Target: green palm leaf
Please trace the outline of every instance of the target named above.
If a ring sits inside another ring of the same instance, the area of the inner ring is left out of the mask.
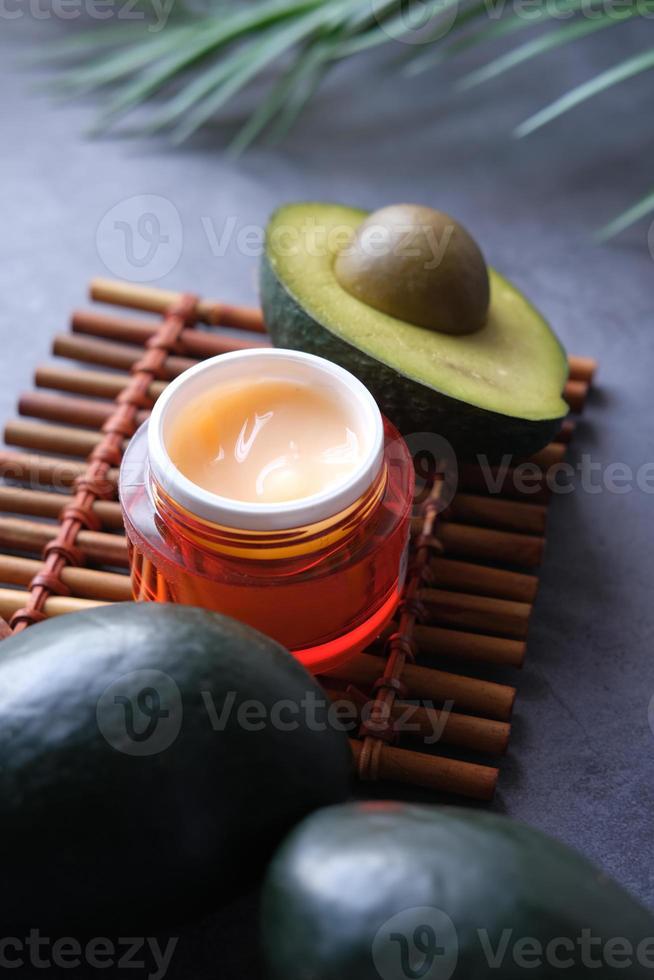
[[[605,14],[593,21],[581,20],[540,36],[516,48],[463,77],[458,84],[459,90],[466,90],[499,76],[505,72],[537,56],[555,49],[560,46],[612,26],[619,20],[626,20],[638,15],[636,9],[617,12],[611,15]]]
[[[518,12],[505,14],[502,19],[478,30],[471,30],[448,44],[442,44],[437,49],[411,58],[408,65],[408,74],[417,74],[435,67],[451,57],[484,43],[502,38],[513,33],[531,28],[551,19],[552,16],[547,7],[544,6],[531,11],[527,19]],[[460,10],[453,30],[458,31],[467,26],[472,26],[487,14],[489,0],[483,0]],[[557,9],[559,16],[577,11],[589,5],[594,0],[558,0]]]
[[[631,0],[626,7],[607,10],[602,0],[558,0],[555,11],[545,3],[528,13],[503,8],[504,0],[497,0],[497,10],[489,6],[494,0],[249,0],[218,0],[201,16],[184,8],[178,0],[170,20],[159,32],[149,28],[134,31],[133,26],[87,32],[45,52],[46,59],[73,61],[57,87],[67,96],[112,88],[112,94],[98,127],[99,132],[113,125],[121,116],[147,103],[157,102],[147,133],[169,128],[176,142],[188,138],[259,77],[274,70],[267,91],[230,146],[237,153],[265,134],[277,140],[286,133],[310,100],[327,72],[336,62],[393,42],[406,42],[405,71],[416,74],[478,45],[488,45],[528,28],[542,31],[461,78],[458,88],[470,90],[555,49],[654,10],[654,0]],[[654,67],[653,47],[628,58],[568,92],[524,121],[515,131],[515,136],[526,136],[615,85]],[[654,210],[654,194],[650,194],[609,223],[600,233],[602,237],[612,236]],[[566,14],[575,19],[543,31],[546,24]],[[419,29],[420,45],[413,44],[411,34]],[[423,20],[416,25],[416,10]]]
[[[224,46],[249,33],[264,30],[277,22],[295,14],[313,10],[320,5],[320,0],[304,0],[294,4],[282,3],[270,3],[258,4],[251,8],[240,9],[234,14],[217,22],[210,20],[208,24],[204,21],[193,26],[190,39],[169,57],[156,64],[143,76],[124,87],[110,103],[103,121],[104,125],[159,91],[165,84],[175,78],[183,71],[206,58]]]
[[[320,45],[308,45],[274,87],[230,145],[229,150],[237,156],[246,149],[270,126],[271,132],[271,140],[276,141],[282,138],[289,130],[312,96],[328,69],[338,45],[338,38],[325,39]]]
[[[176,141],[182,141],[186,139],[213,116],[229,100],[268,65],[290,48],[329,20],[334,12],[326,4],[306,14],[303,18],[293,22],[284,30],[274,32],[261,43],[256,43],[248,52],[248,57],[243,59],[240,65],[229,78],[223,81],[194,108],[187,115],[176,131],[175,137]]]
[[[608,224],[598,231],[597,235],[598,241],[605,241],[623,231],[636,222],[654,212],[654,191],[630,208],[625,211]]]
[[[86,68],[70,71],[58,82],[57,89],[72,95],[82,95],[130,76],[142,68],[148,68],[156,58],[173,53],[185,44],[193,41],[203,30],[203,24],[173,27],[169,26],[165,34],[154,35],[143,41],[119,51],[110,54],[98,64]]]
[[[605,71],[567,93],[526,120],[516,128],[515,135],[521,137],[533,132],[601,92],[644,71],[654,68],[654,47],[652,49],[632,57]]]

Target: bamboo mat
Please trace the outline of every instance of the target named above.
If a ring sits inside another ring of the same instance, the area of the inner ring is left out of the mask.
[[[475,799],[491,799],[499,777],[498,760],[508,747],[516,687],[487,677],[494,672],[520,668],[525,657],[527,632],[538,585],[537,570],[542,558],[549,497],[548,478],[563,461],[575,427],[569,418],[554,442],[531,459],[528,497],[514,483],[514,468],[492,472],[500,487],[490,492],[482,468],[470,465],[461,467],[457,494],[444,510],[440,503],[444,483],[437,473],[413,519],[411,557],[403,602],[391,630],[370,649],[322,680],[329,696],[356,708],[362,722],[351,746],[359,778],[411,784]],[[126,541],[116,494],[118,467],[125,439],[144,418],[167,382],[205,356],[269,344],[260,311],[129,284],[95,279],[90,290],[92,300],[150,314],[136,317],[105,308],[74,312],[69,329],[53,339],[54,362],[35,368],[35,389],[19,398],[18,417],[5,424],[5,448],[0,453],[0,608],[2,633],[24,628],[35,620],[131,598]],[[596,366],[592,358],[572,357],[565,397],[573,414],[582,412]]]

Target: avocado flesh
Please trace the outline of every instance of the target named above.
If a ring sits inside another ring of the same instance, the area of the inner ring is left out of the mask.
[[[543,318],[516,288],[491,268],[490,273],[491,297],[487,325],[472,334],[458,336],[441,333],[398,320],[363,303],[341,288],[332,270],[339,249],[366,217],[366,212],[334,204],[304,203],[284,206],[272,218],[268,228],[266,261],[269,268],[264,267],[262,297],[266,319],[276,344],[284,329],[276,330],[280,305],[270,318],[266,307],[272,307],[270,279],[271,275],[314,322],[330,334],[403,377],[455,401],[513,419],[537,422],[559,421],[568,411],[561,394],[568,373],[565,352]],[[321,232],[313,238],[306,234],[307,227]],[[293,346],[287,333],[283,342]]]

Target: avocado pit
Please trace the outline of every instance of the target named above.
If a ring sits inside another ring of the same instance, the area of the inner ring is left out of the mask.
[[[381,312],[417,326],[447,334],[462,335],[477,332],[487,321],[490,298],[489,276],[485,260],[477,243],[461,225],[447,214],[425,206],[401,204],[385,207],[371,214],[356,228],[351,242],[339,251],[334,262],[334,274],[340,286],[352,296]]]

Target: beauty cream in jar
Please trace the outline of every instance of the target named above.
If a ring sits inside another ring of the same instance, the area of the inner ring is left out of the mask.
[[[120,472],[120,496],[129,545],[134,598],[196,605],[227,614],[268,634],[288,648],[310,671],[325,671],[363,649],[388,624],[398,604],[405,570],[413,492],[413,463],[403,439],[381,415],[371,394],[352,374],[325,359],[296,351],[262,348],[221,355],[195,365],[166,387],[151,415],[129,443]]]

